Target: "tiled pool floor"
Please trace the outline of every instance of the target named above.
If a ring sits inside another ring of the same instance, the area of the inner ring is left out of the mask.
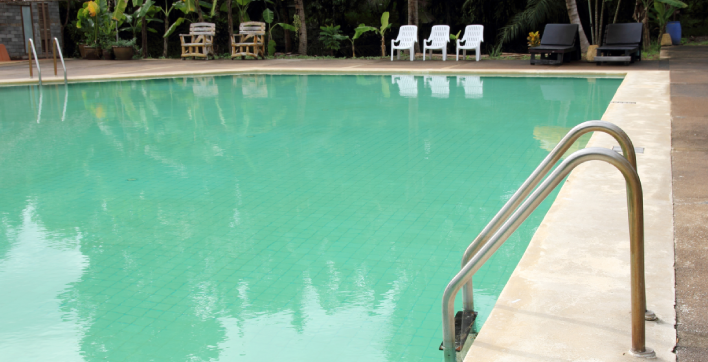
[[[120,361],[246,360],[286,358],[292,361],[338,360],[397,361],[440,360],[440,300],[444,287],[459,267],[461,252],[570,126],[602,116],[621,79],[373,76],[268,76],[260,75],[111,82],[62,86],[1,88],[0,173],[0,354],[13,360]],[[482,324],[550,204],[546,202],[477,275],[475,289]]]

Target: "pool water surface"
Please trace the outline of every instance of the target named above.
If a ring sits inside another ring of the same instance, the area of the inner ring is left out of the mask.
[[[459,269],[463,250],[567,131],[581,122],[601,118],[622,79],[505,77],[252,75],[165,79],[25,87],[0,88],[0,340],[0,360],[17,361],[441,361],[441,292]],[[479,330],[555,196],[545,202],[475,276],[475,302],[480,314],[476,326]]]

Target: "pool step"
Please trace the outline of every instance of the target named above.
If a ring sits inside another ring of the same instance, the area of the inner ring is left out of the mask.
[[[468,312],[458,311],[455,316],[455,348],[457,352],[460,352],[466,341],[471,331],[471,328],[475,321],[478,313],[476,312]],[[438,350],[443,350],[443,344],[442,342]],[[464,312],[464,318],[462,317]]]

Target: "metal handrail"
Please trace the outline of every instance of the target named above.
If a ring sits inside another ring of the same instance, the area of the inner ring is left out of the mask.
[[[456,294],[463,285],[480,268],[535,209],[562,181],[575,167],[587,161],[596,160],[604,161],[616,167],[624,176],[626,183],[628,210],[630,225],[630,236],[631,300],[632,342],[630,354],[639,357],[655,357],[655,352],[645,346],[645,322],[646,300],[644,276],[644,238],[643,193],[639,176],[631,163],[615,152],[608,149],[595,147],[583,149],[572,154],[555,169],[551,174],[525,201],[478,251],[446,287],[442,302],[443,332],[443,345],[445,362],[456,362],[454,314],[454,302]]]
[[[37,64],[38,74],[39,83],[40,87],[42,84],[41,75],[41,71],[37,55],[35,49],[33,40],[30,38],[28,38],[29,43],[32,51],[29,55],[29,67],[30,77],[31,79],[33,75],[32,72],[32,54],[34,54],[35,60],[36,66]]]
[[[57,67],[56,50],[59,50],[58,51],[63,68],[64,72],[64,80],[65,86],[67,83],[67,73],[65,64],[61,50],[58,40],[55,36],[54,38],[54,42],[56,46],[57,47],[52,47],[54,64],[54,71],[55,77],[57,74]]]
[[[632,142],[624,131],[613,123],[602,121],[588,121],[578,125],[571,129],[539,165],[468,247],[463,255],[461,267],[464,267],[489,239],[509,217],[512,213],[540,182],[543,178],[572,145],[578,139],[584,134],[595,131],[605,132],[614,138],[619,143],[624,155],[636,171],[636,156]],[[473,292],[473,282],[471,278],[465,285],[463,291],[463,313],[474,313]]]

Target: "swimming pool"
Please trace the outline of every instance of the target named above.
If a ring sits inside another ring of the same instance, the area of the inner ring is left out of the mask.
[[[11,361],[177,361],[230,360],[347,361],[440,361],[440,300],[445,286],[457,271],[463,250],[568,129],[582,121],[600,118],[622,80],[618,79],[412,76],[284,76],[259,75],[163,79],[49,86],[0,88],[0,188],[0,354]],[[551,202],[545,202],[474,277],[478,327],[483,323]]]

